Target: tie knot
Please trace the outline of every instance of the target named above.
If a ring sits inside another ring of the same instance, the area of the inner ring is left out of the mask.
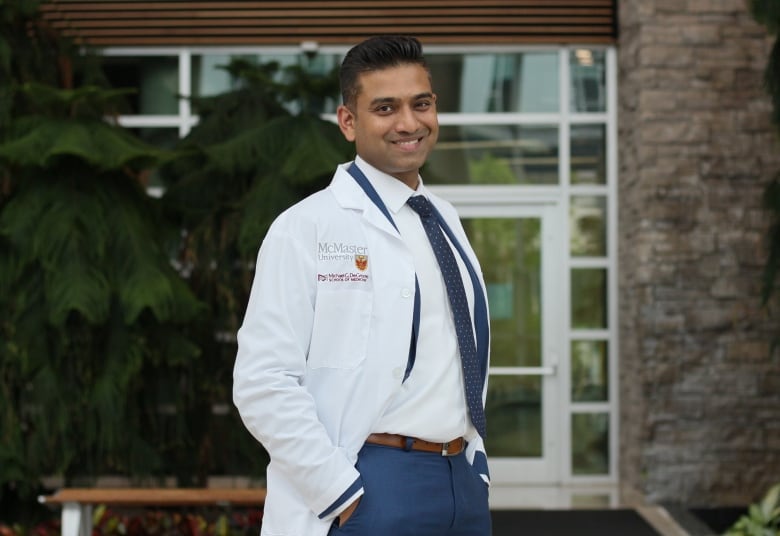
[[[432,212],[432,206],[428,199],[421,195],[419,195],[410,197],[407,201],[407,204],[422,218],[427,218],[431,216]]]

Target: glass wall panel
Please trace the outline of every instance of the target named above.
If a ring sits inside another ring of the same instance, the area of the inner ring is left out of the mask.
[[[572,329],[605,329],[607,325],[607,270],[599,268],[591,269],[576,268],[571,270],[571,289]]]
[[[591,494],[585,493],[574,493],[571,498],[571,507],[577,509],[595,508],[596,509],[606,509],[611,507],[611,498],[609,494],[599,494],[595,493]]]
[[[570,206],[570,251],[572,256],[607,256],[607,199],[603,196],[572,196]]]
[[[559,149],[557,125],[546,126],[496,125],[441,126],[437,146],[429,158],[423,173],[424,181],[433,184],[522,184],[529,185],[558,184],[558,174]]]
[[[557,50],[536,52],[497,54],[430,54],[426,56],[434,82],[434,90],[438,96],[438,111],[446,113],[498,113],[521,112],[528,113],[555,112],[559,110],[559,63]]]
[[[577,124],[570,127],[570,152],[571,156],[570,175],[571,184],[606,184],[606,126],[602,124],[584,125]]]
[[[573,413],[571,424],[572,452],[572,473],[576,475],[588,475],[607,474],[609,470],[609,413]]]
[[[544,432],[554,434],[546,439],[559,442],[559,419],[570,419],[571,443],[559,447],[570,458],[573,475],[608,475],[610,465],[609,436],[617,432],[608,428],[617,401],[609,399],[609,375],[615,350],[608,345],[609,334],[578,331],[608,329],[608,225],[617,225],[606,218],[612,187],[607,188],[607,135],[615,127],[607,113],[606,52],[597,47],[538,49],[516,53],[427,53],[440,113],[450,114],[441,128],[437,147],[422,173],[427,184],[470,185],[561,186],[559,133],[562,124],[569,132],[569,177],[567,188],[544,188],[542,193],[569,196],[570,319],[560,318],[554,303],[555,334],[570,344],[569,378],[541,377],[537,371],[492,370],[486,404],[489,422],[487,448],[490,456],[520,458],[524,468],[550,462],[545,450]],[[542,227],[540,217],[466,218],[462,222],[480,259],[490,300],[493,367],[543,367]],[[170,126],[170,119],[136,117],[131,124],[144,126],[133,130],[142,139],[157,147],[170,148],[186,132],[194,117],[184,107],[180,113],[179,98],[179,58],[191,61],[189,82],[194,97],[208,97],[238,88],[237,80],[224,69],[235,58],[266,65],[270,60],[280,64],[275,81],[296,68],[324,76],[338,67],[342,54],[268,54],[268,48],[205,55],[177,49],[156,56],[104,57],[105,71],[113,87],[136,87],[121,113],[179,116],[175,129]],[[508,206],[502,197],[508,189],[521,195],[524,188],[472,188],[481,198],[491,195],[483,214],[493,214],[491,204]],[[320,113],[334,113],[340,101],[337,82],[330,95],[311,108]],[[565,234],[558,210],[548,243],[556,253]],[[150,191],[163,192],[160,178],[153,169],[146,178]],[[572,503],[601,504],[603,496],[572,498]],[[569,79],[560,79],[560,61],[568,62]],[[542,407],[544,387],[554,407]],[[559,102],[569,86],[568,109]]]
[[[463,223],[472,245],[480,261],[487,288],[490,307],[491,337],[491,366],[541,366],[542,317],[541,302],[541,223],[539,218],[505,219],[465,219]]]
[[[119,111],[124,114],[173,115],[178,114],[179,73],[177,56],[152,56],[130,57],[106,56],[103,62],[103,70],[111,86],[115,88],[135,88],[137,92],[126,97],[126,105]]]
[[[488,424],[488,431],[485,448],[491,457],[538,457],[542,455],[543,436],[542,425],[542,379],[537,376],[491,376],[488,389],[486,405],[486,416]]]
[[[251,55],[207,54],[203,55],[192,55],[191,60],[191,93],[193,97],[203,97],[217,95],[237,88],[236,79],[228,72],[227,67],[233,59],[245,59],[251,62],[257,56]]]
[[[571,348],[571,402],[595,402],[608,401],[608,366],[607,341],[581,341],[572,341]]]
[[[571,99],[570,106],[571,112],[605,112],[607,100],[606,89],[606,54],[604,50],[582,48],[570,51],[570,60],[571,86],[570,93]]]
[[[310,56],[304,54],[291,53],[287,54],[258,54],[254,55],[202,54],[192,56],[191,83],[192,96],[199,97],[210,96],[232,90],[237,88],[237,80],[225,69],[233,59],[242,59],[254,65],[267,64],[273,62],[278,63],[278,69],[274,77],[278,81],[284,80],[291,69],[300,68],[309,73],[324,77],[332,73],[340,64],[341,56],[330,54],[318,54]],[[315,103],[312,111],[316,113],[334,113],[340,101],[338,82],[334,75],[331,95],[323,100]]]

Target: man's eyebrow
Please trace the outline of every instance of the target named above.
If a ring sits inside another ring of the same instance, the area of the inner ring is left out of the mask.
[[[374,106],[382,104],[391,104],[397,102],[399,99],[391,97],[379,97],[374,99],[370,102],[370,106]]]
[[[398,102],[401,99],[392,97],[377,97],[370,102],[370,106],[376,106],[382,104],[390,104]],[[412,97],[412,100],[428,99],[433,98],[433,92],[423,92]]]

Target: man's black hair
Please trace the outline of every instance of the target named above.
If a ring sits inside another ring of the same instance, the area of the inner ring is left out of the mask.
[[[341,65],[339,75],[343,103],[348,106],[353,107],[360,89],[358,81],[359,75],[366,72],[380,70],[405,64],[417,64],[429,70],[422,51],[422,46],[416,38],[408,36],[394,35],[380,35],[368,39],[353,47],[346,55]]]

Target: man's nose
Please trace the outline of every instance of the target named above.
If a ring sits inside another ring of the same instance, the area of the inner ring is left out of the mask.
[[[418,130],[420,123],[414,110],[411,107],[405,106],[401,108],[397,117],[396,128],[396,132],[403,132],[412,133]]]

